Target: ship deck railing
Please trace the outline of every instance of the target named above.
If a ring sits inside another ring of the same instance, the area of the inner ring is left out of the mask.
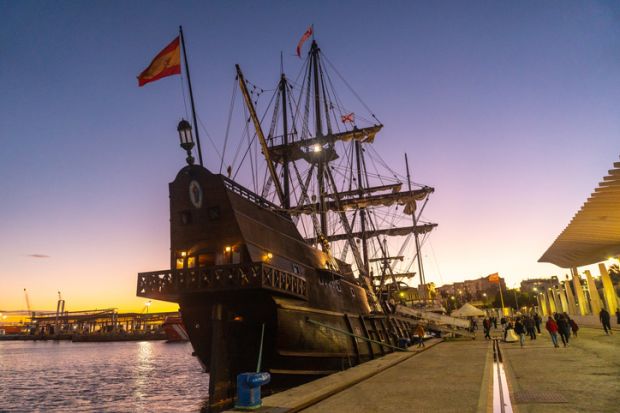
[[[303,276],[282,270],[265,263],[253,263],[249,264],[232,264],[190,269],[153,271],[153,272],[138,273],[137,296],[167,301],[177,301],[182,294],[202,292],[212,292],[255,289],[263,289],[298,298],[307,299],[307,283]]]
[[[284,218],[291,220],[290,215],[280,207],[266,199],[246,188],[229,178],[222,176],[225,187],[230,191],[255,204],[261,207],[272,211]]]

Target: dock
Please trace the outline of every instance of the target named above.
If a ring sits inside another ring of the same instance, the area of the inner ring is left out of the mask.
[[[501,330],[492,330],[492,336],[498,339],[500,358],[494,352],[493,340],[485,340],[479,331],[475,340],[465,338],[427,341],[425,348],[410,347],[409,352],[393,353],[381,358],[268,397],[263,398],[263,407],[255,411],[263,413],[371,412],[375,413],[400,412],[557,412],[617,412],[620,399],[620,366],[617,355],[620,344],[620,331],[614,322],[613,335],[607,335],[597,326],[580,328],[577,338],[571,337],[568,347],[554,348],[547,332],[543,330],[536,340],[527,339],[523,348],[517,343],[504,343]]]

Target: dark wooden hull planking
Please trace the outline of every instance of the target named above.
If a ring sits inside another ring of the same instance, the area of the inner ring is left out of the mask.
[[[137,292],[139,296],[179,303],[183,320],[196,355],[205,370],[210,374],[209,403],[214,409],[230,407],[235,396],[236,377],[239,373],[256,371],[263,325],[265,329],[261,370],[270,372],[273,380],[267,388],[276,391],[353,366],[394,350],[400,337],[410,337],[415,321],[371,312],[366,292],[354,278],[350,266],[306,244],[289,216],[278,211],[276,206],[221,175],[216,175],[199,166],[186,166],[170,185],[171,270],[139,273]]]

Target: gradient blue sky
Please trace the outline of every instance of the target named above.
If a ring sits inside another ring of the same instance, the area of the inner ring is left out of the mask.
[[[499,272],[511,287],[524,278],[565,274],[564,270],[537,261],[618,157],[620,124],[620,3],[588,1],[503,2],[445,1],[131,1],[0,1],[0,142],[0,308],[24,308],[23,287],[29,290],[33,308],[54,308],[57,289],[63,292],[70,310],[116,306],[126,310],[141,310],[144,300],[135,298],[136,272],[167,268],[169,250],[167,185],[183,162],[174,127],[185,111],[180,77],[171,77],[138,89],[135,77],[175,35],[180,24],[184,25],[199,116],[218,147],[222,143],[236,64],[240,63],[251,82],[270,88],[278,81],[280,51],[284,51],[284,65],[295,75],[301,62],[292,54],[300,36],[312,22],[322,49],[386,126],[375,144],[385,160],[401,164],[404,150],[409,154],[415,180],[437,187],[424,217],[439,224],[424,252],[428,279],[440,284]],[[210,142],[202,137],[207,166],[217,169],[220,163]],[[157,304],[152,310],[172,308]]]

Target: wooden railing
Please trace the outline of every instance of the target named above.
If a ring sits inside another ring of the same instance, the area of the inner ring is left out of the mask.
[[[243,289],[266,289],[300,298],[307,298],[307,285],[304,277],[261,263],[239,264],[216,266],[204,268],[180,270],[165,270],[138,274],[137,296],[170,301],[175,301],[184,293],[238,290]]]

